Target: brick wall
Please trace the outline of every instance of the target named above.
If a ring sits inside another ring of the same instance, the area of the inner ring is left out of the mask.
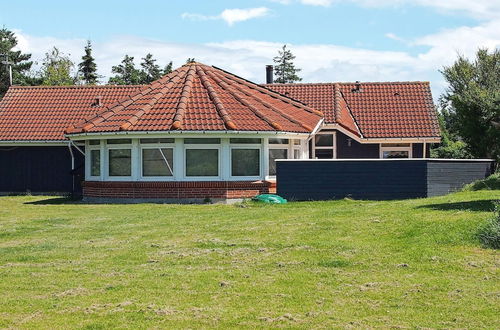
[[[218,181],[196,182],[113,182],[87,181],[83,183],[83,196],[96,198],[131,198],[136,199],[140,198],[151,199],[202,199],[206,198],[217,199],[229,199],[250,198],[260,194],[271,193],[275,193],[276,189],[276,183],[268,181]]]

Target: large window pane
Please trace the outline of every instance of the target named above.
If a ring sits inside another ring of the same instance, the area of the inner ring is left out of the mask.
[[[109,176],[131,176],[131,149],[109,149]]]
[[[186,149],[186,176],[217,176],[219,175],[218,171],[219,153],[218,149]]]
[[[319,134],[315,136],[315,145],[318,146],[333,146],[333,135],[331,134]]]
[[[93,176],[100,176],[100,163],[101,165],[100,158],[100,150],[92,150],[90,151],[91,165],[91,171],[90,175]]]
[[[232,149],[231,154],[232,176],[260,176],[260,149]]]
[[[269,175],[272,176],[276,175],[276,160],[279,159],[287,159],[288,154],[288,150],[286,149],[269,149]]]
[[[173,148],[163,148],[161,149],[142,149],[142,160],[143,176],[173,176]]]
[[[100,145],[100,140],[90,140],[89,143],[89,145]]]

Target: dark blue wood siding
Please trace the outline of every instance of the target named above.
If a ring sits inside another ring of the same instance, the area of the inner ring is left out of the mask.
[[[492,162],[488,161],[483,162],[471,161],[452,162],[429,160],[351,160],[347,161],[337,160],[331,160],[277,161],[277,193],[290,200],[324,200],[351,197],[357,199],[368,199],[377,200],[414,198],[441,195],[460,188],[465,184],[484,178],[491,173]]]
[[[68,147],[62,146],[6,147],[0,146],[0,193],[22,193],[26,192],[39,193],[72,193],[74,188],[77,194],[81,192],[81,187],[80,183],[83,179],[84,167],[83,168],[84,158],[77,150],[73,149],[75,157],[75,176],[72,175],[71,166],[71,157]]]
[[[277,169],[277,194],[291,200],[324,200],[351,197],[357,199],[376,199],[374,200],[426,197],[426,163],[419,161],[380,161],[376,160],[368,161],[341,161],[319,160],[310,160],[308,161],[279,161]]]
[[[427,176],[428,196],[433,196],[444,195],[454,191],[460,190],[463,186],[479,179],[485,178],[491,174],[493,169],[492,162],[486,161],[473,161],[441,160],[437,161],[429,160],[427,163]]]
[[[378,158],[380,157],[379,150],[379,144],[362,144],[342,133],[337,131],[336,135],[337,139],[337,159],[349,159]]]

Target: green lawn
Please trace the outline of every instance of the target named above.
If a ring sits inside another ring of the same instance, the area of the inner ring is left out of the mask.
[[[92,329],[118,328],[239,327],[288,327],[299,328],[362,327],[500,328],[500,251],[481,248],[475,237],[476,228],[491,215],[494,200],[500,199],[500,190],[457,193],[437,198],[382,202],[344,200],[338,201],[291,203],[284,205],[89,205],[65,202],[53,197],[0,197],[0,328],[63,328],[72,327]]]

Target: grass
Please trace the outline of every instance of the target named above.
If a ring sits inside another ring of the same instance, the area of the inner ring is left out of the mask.
[[[491,175],[485,179],[476,181],[472,183],[465,186],[463,190],[466,191],[488,190],[500,190],[500,172]]]
[[[0,328],[79,328],[90,329],[125,328],[290,327],[294,328],[371,327],[500,328],[500,251],[481,248],[476,235],[477,228],[490,217],[494,200],[500,199],[500,190],[457,193],[437,198],[379,202],[350,200],[263,205],[250,204],[232,205],[83,205],[52,197],[0,197]]]

